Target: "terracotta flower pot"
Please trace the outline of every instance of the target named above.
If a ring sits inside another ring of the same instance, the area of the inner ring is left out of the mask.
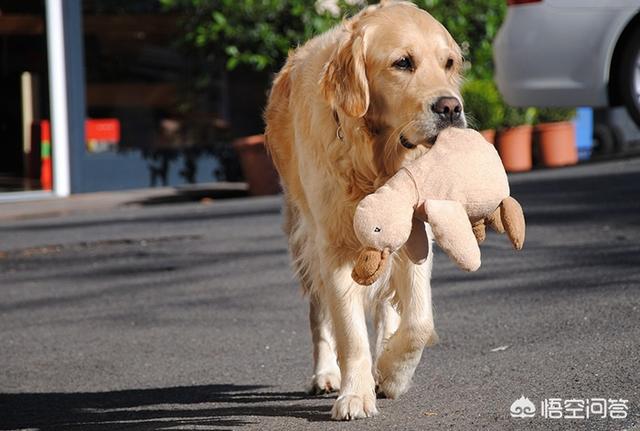
[[[488,142],[495,145],[496,130],[492,129],[488,129],[480,131],[480,133],[485,139]]]
[[[572,165],[576,164],[578,160],[578,154],[576,142],[576,132],[572,122],[562,122],[544,123],[536,126],[535,131],[537,137],[540,153],[540,160],[543,166],[550,167],[558,167]]]
[[[238,154],[243,173],[249,187],[249,193],[254,196],[265,195],[270,195],[279,193],[281,189],[277,172],[266,150],[264,139],[264,135],[255,135],[236,139],[233,144],[234,148]]]
[[[497,138],[497,149],[507,172],[521,172],[531,170],[532,166],[532,127],[529,125],[523,125],[499,131]]]

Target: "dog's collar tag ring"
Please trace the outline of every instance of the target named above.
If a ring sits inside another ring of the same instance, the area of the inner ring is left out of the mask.
[[[334,119],[337,127],[336,132],[336,138],[342,142],[344,142],[344,132],[341,125],[337,111],[334,110],[333,113]]]

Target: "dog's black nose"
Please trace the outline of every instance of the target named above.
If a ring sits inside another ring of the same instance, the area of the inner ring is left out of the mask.
[[[438,115],[441,119],[448,122],[453,123],[461,117],[462,110],[462,106],[458,99],[455,97],[446,96],[448,97],[440,97],[431,107],[432,111]]]

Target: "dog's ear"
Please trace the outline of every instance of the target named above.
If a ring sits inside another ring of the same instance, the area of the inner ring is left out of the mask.
[[[353,34],[340,43],[325,66],[324,72],[320,81],[321,90],[326,100],[334,109],[338,107],[351,117],[363,117],[368,110],[370,97],[365,65],[365,38],[361,35]]]

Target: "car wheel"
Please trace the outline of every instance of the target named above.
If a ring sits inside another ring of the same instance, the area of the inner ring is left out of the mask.
[[[639,127],[640,125],[640,28],[635,29],[623,51],[619,69],[618,71],[619,93],[630,115]]]
[[[613,153],[615,145],[613,132],[607,125],[603,124],[595,124],[593,133],[594,143],[592,150],[592,155],[596,157],[599,156],[604,156]]]

